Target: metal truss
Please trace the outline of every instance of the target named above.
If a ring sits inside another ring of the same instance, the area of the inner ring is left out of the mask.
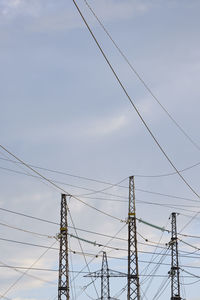
[[[68,234],[67,213],[67,202],[66,197],[68,197],[64,194],[62,194],[61,197],[61,209],[60,230],[59,239],[60,243],[59,262],[59,270],[58,291],[58,300],[69,300],[69,274],[68,253]]]

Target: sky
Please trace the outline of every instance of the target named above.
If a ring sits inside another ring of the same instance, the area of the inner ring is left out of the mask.
[[[109,68],[79,15],[72,1],[60,0],[0,0],[0,105],[0,121],[1,145],[66,191],[92,206],[115,217],[110,217],[89,207],[72,197],[68,203],[72,218],[68,220],[71,227],[74,223],[77,228],[125,239],[118,240],[78,230],[79,238],[120,249],[103,248],[81,241],[81,246],[86,254],[85,261],[77,239],[69,237],[69,247],[74,253],[69,253],[70,277],[70,296],[72,300],[97,299],[100,295],[100,279],[95,281],[97,295],[90,279],[82,277],[86,272],[100,270],[102,251],[107,250],[109,268],[127,273],[127,226],[126,221],[128,214],[128,177],[135,175],[136,210],[137,217],[160,227],[171,228],[170,214],[174,211],[178,213],[177,218],[178,231],[184,234],[199,236],[199,216],[191,220],[200,207],[198,198],[177,175],[166,175],[175,172],[144,126]],[[87,0],[120,48],[160,102],[193,141],[195,145],[181,132],[147,90],[116,49],[88,8],[84,0],[77,0],[78,4],[109,60],[134,103],[156,138],[178,170],[197,165],[181,173],[189,185],[199,194],[199,108],[200,45],[199,38],[199,13],[200,1],[122,0]],[[57,300],[57,289],[58,275],[56,271],[29,270],[25,275],[23,269],[6,268],[6,265],[29,268],[33,265],[37,268],[58,270],[58,242],[55,238],[59,232],[61,190],[41,179],[30,170],[16,162],[14,158],[1,148],[0,153],[0,299],[25,300]],[[168,273],[170,269],[170,250],[164,245],[170,241],[170,234],[138,222],[137,227],[138,233],[139,267],[142,299],[169,299],[171,294]],[[181,275],[181,295],[183,299],[197,300],[199,292],[199,252],[179,240]],[[111,296],[121,300],[127,299],[125,278],[111,279]],[[12,211],[59,223],[54,225],[8,212]],[[182,241],[199,248],[199,239],[183,236]],[[15,242],[30,243],[55,248],[45,252],[47,248],[21,244]],[[165,277],[144,277],[150,274]],[[82,268],[85,273],[75,276]],[[75,236],[74,230],[70,227],[69,232]],[[163,263],[158,269],[154,263]],[[84,266],[89,262],[89,269]]]

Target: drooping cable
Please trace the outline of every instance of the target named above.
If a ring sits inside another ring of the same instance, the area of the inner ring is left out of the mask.
[[[200,151],[200,147],[189,135],[183,128],[173,117],[169,112],[159,100],[158,98],[153,92],[150,88],[149,86],[138,72],[130,61],[113,38],[106,27],[105,26],[94,11],[94,10],[88,2],[87,0],[83,0],[103,30],[106,34],[117,50],[126,62],[130,68],[134,73],[152,97],[159,105],[162,109],[167,115],[170,119],[180,131],[190,142],[198,151]]]
[[[162,196],[170,198],[178,199],[186,201],[194,202],[199,203],[199,200],[183,197],[175,195],[166,194],[154,191],[145,190],[143,189],[137,188],[134,190],[141,192],[149,194],[157,195],[158,196]],[[77,196],[81,196],[82,198],[91,199],[91,197],[85,195],[92,195],[98,193],[100,193],[100,191],[93,190],[91,189],[76,185],[69,184],[65,182],[58,181],[51,179],[52,182],[81,189],[89,191],[91,191],[91,193],[83,194]],[[113,199],[95,197],[95,199],[100,200],[117,201],[122,202],[126,202],[128,201],[127,197],[122,196],[120,195],[108,193],[106,193],[102,191],[101,193],[106,195],[113,196],[117,198],[126,199],[126,201]],[[1,167],[0,168],[1,169],[2,169],[10,172],[27,176],[40,179],[39,178],[41,177],[30,174],[7,168]],[[116,186],[120,188],[123,188],[128,189],[128,187],[117,184],[109,183],[98,181],[98,182],[106,184],[112,186]]]
[[[44,283],[47,283],[51,285],[55,285],[55,283],[51,281],[49,281],[45,279],[39,277],[31,274],[22,272],[21,270],[25,270],[29,269],[30,270],[30,268],[22,268],[24,267],[19,268],[17,267],[11,266],[5,263],[0,260],[0,264],[2,264],[2,266],[6,268],[11,269],[18,273],[23,274],[28,277],[35,279],[38,281],[40,281]],[[32,268],[31,268],[32,271],[34,269]],[[41,268],[40,270],[42,270]]]
[[[10,151],[0,144],[0,148],[1,148],[11,156],[15,158],[18,161],[32,171],[33,173],[37,174],[40,178],[49,183],[55,188],[65,194],[67,194],[69,195],[78,201],[96,211],[111,218],[121,222],[125,222],[126,221],[122,220],[119,218],[101,210],[85,202],[79,198],[73,195],[72,195],[67,191],[61,187],[57,184],[53,182],[45,176],[38,172],[38,171],[31,167],[26,163],[18,157],[12,153]]]
[[[40,255],[38,259],[33,262],[28,269],[24,272],[23,273],[19,278],[18,276],[18,279],[13,282],[8,288],[0,297],[0,299],[4,298],[10,291],[29,271],[29,269],[30,269],[36,265],[46,254],[57,242],[58,241],[54,241],[51,246],[50,246]]]
[[[29,164],[31,167],[49,172],[61,175],[63,175],[79,179],[89,181],[98,183],[102,184],[106,184],[110,185],[112,184],[105,181],[96,179],[74,174],[69,173],[64,171],[56,170],[50,168],[46,168],[41,166],[37,166],[32,164]],[[166,173],[160,174],[138,174],[134,172],[132,172],[132,173],[134,177],[145,178],[155,178],[172,176],[178,174],[175,172]],[[196,163],[181,169],[178,171],[181,173],[196,167],[200,165],[200,161]],[[15,161],[8,158],[4,158],[0,157],[0,161],[1,160],[14,163],[15,164],[20,164],[20,163]],[[2,151],[1,154],[3,155]]]
[[[134,109],[142,122],[144,126],[149,133],[152,138],[159,149],[171,166],[177,173],[177,174],[180,178],[190,190],[190,191],[200,199],[199,195],[194,189],[187,181],[179,171],[167,154],[156,138],[144,119],[138,109],[129,95],[126,89],[122,83],[119,77],[108,59],[99,43],[96,38],[94,34],[83,15],[75,0],[72,0],[78,12],[86,26],[89,32],[96,44],[104,58],[106,62],[113,74],[122,89],[131,105]]]

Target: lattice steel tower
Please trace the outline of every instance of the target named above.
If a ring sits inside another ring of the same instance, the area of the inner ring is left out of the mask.
[[[102,264],[101,273],[101,300],[106,299],[110,300],[110,288],[109,277],[109,273],[107,257],[106,252],[103,252]]]
[[[128,288],[127,299],[130,300],[136,300],[134,299],[140,300],[140,293],[139,276],[138,263],[137,244],[137,240],[136,219],[136,211],[135,198],[135,194],[134,177],[132,176],[130,177],[129,178],[129,202],[128,223]]]
[[[59,263],[59,270],[58,291],[58,300],[69,300],[69,275],[68,254],[68,234],[67,213],[67,195],[63,194],[61,194],[61,209],[60,230],[59,238],[60,242]]]
[[[171,280],[171,300],[181,300],[180,293],[180,285],[179,272],[180,274],[178,255],[178,246],[177,233],[176,218],[176,214],[174,211],[172,214],[171,226],[172,224],[171,235],[171,239],[170,243],[171,247],[171,268],[170,272]]]
[[[98,299],[105,300],[118,300],[116,299],[111,297],[110,294],[110,282],[109,278],[112,277],[127,277],[127,274],[109,269],[108,266],[107,256],[106,252],[103,252],[102,263],[102,265],[101,270],[93,272],[91,272],[84,276],[84,277],[101,278],[101,297]]]

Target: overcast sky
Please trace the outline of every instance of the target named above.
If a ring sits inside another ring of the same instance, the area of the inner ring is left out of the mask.
[[[200,210],[198,199],[177,175],[158,177],[140,177],[136,175],[157,175],[170,173],[174,171],[147,131],[111,72],[80,17],[72,1],[60,0],[0,0],[0,97],[1,101],[0,120],[1,144],[24,161],[33,165],[111,183],[122,182],[123,188],[115,186],[101,193],[90,194],[92,190],[100,190],[110,187],[105,184],[38,169],[43,175],[58,182],[59,186],[71,194],[77,195],[84,201],[122,220],[127,219],[128,207],[128,177],[135,174],[137,217],[161,227],[166,226],[170,229],[169,217],[172,211],[180,213],[177,218],[179,231],[190,221],[195,211]],[[106,0],[97,1],[87,0],[121,49],[162,104],[196,144],[200,146],[199,131],[199,109],[200,45],[199,36],[200,20],[200,1],[168,1]],[[181,170],[200,162],[198,149],[178,129],[130,69],[94,18],[83,0],[78,0],[78,4],[126,89],[159,142],[177,168]],[[59,223],[60,203],[60,191],[49,184],[31,176],[32,171],[5,159],[14,159],[4,151],[0,149],[0,208],[11,210],[49,220]],[[8,225],[54,237],[59,231],[59,226],[48,224],[0,210],[0,238],[48,246],[52,245],[56,239],[33,235],[4,226]],[[0,240],[0,296],[23,274],[1,266],[5,265],[30,267],[46,250],[41,248]],[[31,270],[11,288],[3,299],[24,300],[53,300],[57,294],[57,272]],[[123,223],[100,213],[71,198],[69,206],[75,227],[127,238],[127,226]],[[152,282],[144,280],[146,261],[153,259],[151,255],[139,253],[141,279],[142,299],[159,299],[154,297],[164,278],[156,278]],[[74,280],[71,272],[71,300],[98,299],[92,284],[82,293],[82,288],[91,282],[89,278],[82,278],[82,274]],[[170,235],[143,224],[137,223],[138,232],[145,238],[155,243],[161,242],[163,247],[170,239]],[[199,300],[199,287],[198,278],[181,278],[182,285],[181,294],[182,299]],[[109,258],[109,264],[112,269],[127,272],[127,251],[107,249],[107,254],[118,259]],[[38,268],[58,269],[58,250],[50,250],[34,266]],[[181,266],[199,266],[199,253],[180,242],[179,249],[194,253],[180,258]],[[195,191],[199,194],[199,165],[181,173]],[[118,292],[126,286],[126,279],[113,279],[111,283],[111,296],[122,300],[127,298],[126,291],[118,296]],[[86,265],[83,256],[73,253],[70,257],[70,271],[79,271]],[[103,244],[110,242],[108,238],[79,231],[79,237]],[[181,233],[199,235],[199,218],[197,216]],[[159,268],[156,274],[167,276],[170,268],[170,256],[165,256],[163,262],[167,264]],[[103,249],[81,241],[84,252],[96,254]],[[108,245],[127,249],[127,241],[112,240]],[[89,265],[92,272],[101,268],[101,258],[97,258]],[[70,237],[70,249],[80,252],[78,241]],[[170,280],[160,299],[167,300],[170,296]],[[155,247],[139,244],[139,250],[154,251]],[[198,268],[181,267],[185,270],[200,276]],[[185,242],[200,246],[198,239],[185,238]],[[174,198],[140,191],[142,190],[178,196]],[[153,275],[156,264],[152,265],[145,272]],[[95,283],[100,296],[100,279]],[[158,262],[163,259],[158,254],[153,262]],[[182,271],[181,276],[190,276]],[[90,261],[92,257],[86,256],[86,260]],[[145,241],[139,236],[139,242]],[[59,247],[58,241],[53,247]],[[157,252],[166,251],[158,248]]]

